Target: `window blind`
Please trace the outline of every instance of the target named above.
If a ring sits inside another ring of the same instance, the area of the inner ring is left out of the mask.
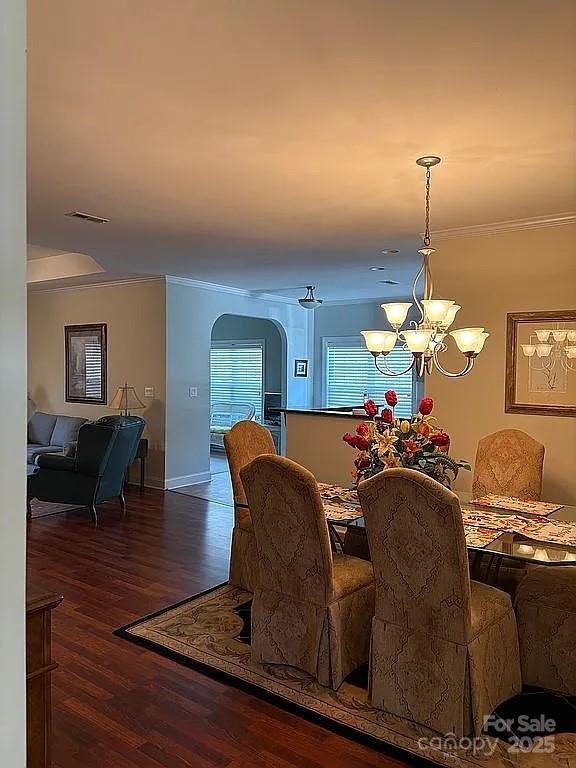
[[[325,338],[323,343],[324,351],[324,380],[323,407],[354,407],[362,405],[366,393],[379,404],[384,404],[384,393],[391,389],[397,392],[398,404],[395,409],[395,416],[408,417],[413,413],[414,383],[412,370],[399,377],[391,377],[380,374],[375,368],[373,357],[366,349],[362,340],[354,337],[347,338]],[[393,370],[404,370],[411,362],[412,354],[398,345],[387,355],[387,365]]]
[[[225,402],[237,404],[253,404],[256,410],[255,417],[257,421],[262,421],[263,385],[263,343],[220,342],[213,344],[210,353],[210,391],[211,405],[215,402]]]
[[[86,381],[85,388],[85,396],[92,398],[100,398],[102,385],[102,349],[100,344],[94,341],[86,343],[84,350],[85,356]]]

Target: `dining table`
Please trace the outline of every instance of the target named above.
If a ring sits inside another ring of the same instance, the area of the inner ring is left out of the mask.
[[[522,502],[515,504],[518,500],[508,499],[508,504],[512,509],[477,502],[469,491],[455,491],[460,503],[467,548],[472,553],[491,555],[498,569],[503,559],[508,559],[550,567],[565,567],[576,566],[576,506]],[[333,546],[345,553],[370,559],[363,514],[356,490],[325,483],[318,483]],[[505,503],[503,496],[492,503]]]

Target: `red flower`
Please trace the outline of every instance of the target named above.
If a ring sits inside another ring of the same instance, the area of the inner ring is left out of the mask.
[[[396,392],[392,390],[390,390],[385,393],[385,399],[387,404],[393,408],[397,405],[398,400]]]
[[[359,435],[362,437],[367,438],[370,432],[370,428],[369,425],[364,422],[361,422],[357,427],[356,431],[357,435]]]
[[[345,433],[342,438],[342,440],[352,447],[355,447],[355,442],[356,436],[349,433]]]
[[[364,409],[369,417],[372,418],[378,413],[378,407],[373,400],[369,399],[364,404]]]
[[[349,445],[354,448],[360,451],[367,451],[370,447],[370,441],[364,437],[359,435],[353,435],[349,433],[344,434],[342,439]]]
[[[389,408],[384,408],[381,414],[381,418],[384,423],[388,424],[392,424],[394,419],[393,415],[393,411]]]
[[[354,446],[360,451],[367,451],[370,447],[370,441],[364,437],[357,435],[355,438]]]
[[[440,431],[430,437],[430,442],[435,446],[448,449],[450,445],[450,437],[446,432]]]
[[[404,441],[402,448],[403,452],[409,457],[413,457],[417,453],[420,451],[421,447],[419,443],[414,439],[410,438],[410,439]]]
[[[433,408],[433,400],[430,398],[424,398],[420,401],[419,408],[419,413],[423,415],[428,415],[432,412]]]

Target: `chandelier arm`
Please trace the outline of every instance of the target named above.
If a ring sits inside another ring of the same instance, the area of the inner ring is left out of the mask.
[[[439,361],[438,356],[435,351],[432,356],[432,359],[437,369],[444,375],[450,378],[456,378],[461,377],[467,374],[472,368],[474,364],[474,356],[471,355],[467,357],[466,365],[461,371],[457,372],[451,372],[445,369]]]
[[[421,317],[421,322],[424,322],[424,310],[422,305],[418,298],[417,293],[417,285],[420,278],[425,270],[425,260],[423,256],[422,264],[419,271],[413,281],[412,294],[415,303],[420,313]]]
[[[375,366],[379,372],[383,375],[391,376],[396,377],[403,375],[410,371],[414,367],[416,360],[414,356],[411,363],[411,364],[402,371],[393,371],[387,367],[386,362],[382,369],[378,363],[378,356],[375,354],[373,354],[374,362]]]
[[[431,299],[433,295],[433,283],[432,272],[430,266],[430,261],[428,255],[424,257],[425,276],[424,287],[424,298]]]

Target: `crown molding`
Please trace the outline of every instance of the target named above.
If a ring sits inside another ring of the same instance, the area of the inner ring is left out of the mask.
[[[166,275],[166,283],[171,284],[182,285],[199,289],[236,295],[255,300],[261,300],[271,302],[276,302],[294,305],[298,305],[298,300],[293,298],[272,294],[265,293],[255,294],[254,292],[236,287],[202,281],[190,278]]]
[[[78,284],[74,285],[46,287],[34,287],[39,283],[28,283],[29,292],[34,294],[60,292],[66,292],[110,287],[122,285],[129,285],[148,282],[161,281],[165,279],[163,276],[141,276],[143,277],[121,279]]]
[[[412,297],[408,295],[409,292],[395,296],[367,297],[352,299],[340,299],[324,300],[322,305],[317,310],[326,307],[341,306],[363,304],[363,305],[388,303],[395,302],[404,302],[409,300],[413,301]]]
[[[521,219],[510,220],[478,225],[465,226],[432,231],[432,235],[435,239],[442,240],[474,236],[496,235],[511,232],[569,225],[576,224],[576,213],[564,213]]]

